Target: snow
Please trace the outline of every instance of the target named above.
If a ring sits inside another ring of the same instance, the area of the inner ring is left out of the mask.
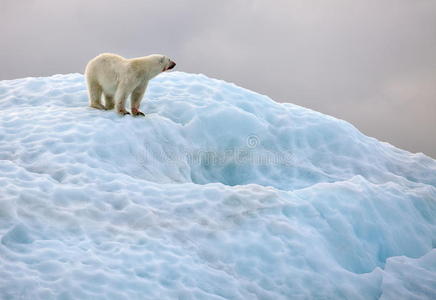
[[[146,118],[120,117],[112,111],[99,111],[88,107],[85,83],[82,74],[57,75],[43,78],[27,78],[0,82],[0,299],[435,299],[436,292],[436,161],[422,154],[412,154],[362,134],[349,123],[293,104],[279,104],[267,97],[225,82],[201,75],[173,72],[160,75],[150,82],[142,107]]]

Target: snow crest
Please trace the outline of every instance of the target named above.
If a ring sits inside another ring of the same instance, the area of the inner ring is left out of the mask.
[[[82,74],[57,75],[43,78],[27,78],[0,82],[0,299],[310,299],[393,299],[404,298],[435,299],[436,288],[436,161],[422,154],[412,154],[364,135],[347,122],[291,104],[279,104],[266,97],[231,84],[201,75],[174,72],[161,75],[151,81],[142,106],[146,118],[120,117],[112,111],[99,111],[88,107],[85,83]]]

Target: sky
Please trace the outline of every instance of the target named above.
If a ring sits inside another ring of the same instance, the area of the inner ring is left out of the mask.
[[[162,0],[158,1],[132,0],[117,1],[87,0],[64,1],[48,0],[0,0],[0,80],[34,76],[46,76],[62,73],[83,72],[87,62],[99,53],[112,52],[127,57],[136,57],[156,53],[166,54],[177,62],[176,70],[203,74],[230,82],[266,95],[279,102],[289,102],[316,110],[348,121],[364,133],[412,152],[422,152],[436,159],[436,0],[430,0],[209,0]]]

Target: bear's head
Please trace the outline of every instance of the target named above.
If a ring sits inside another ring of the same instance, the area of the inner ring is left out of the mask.
[[[153,77],[159,74],[159,73],[167,71],[173,69],[176,65],[176,63],[169,58],[167,56],[158,54],[153,54],[155,55],[150,55],[149,58],[151,62],[151,72]]]

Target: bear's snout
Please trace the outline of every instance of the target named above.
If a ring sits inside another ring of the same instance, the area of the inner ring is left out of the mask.
[[[173,69],[176,65],[177,64],[173,61],[170,61],[170,63],[168,67],[168,71],[170,69]]]

